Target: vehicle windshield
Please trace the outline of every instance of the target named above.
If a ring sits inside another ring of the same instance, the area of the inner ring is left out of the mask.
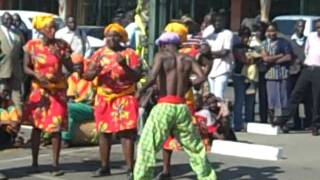
[[[276,23],[278,27],[278,31],[285,35],[292,35],[294,32],[294,27],[297,20],[275,20],[274,22]]]

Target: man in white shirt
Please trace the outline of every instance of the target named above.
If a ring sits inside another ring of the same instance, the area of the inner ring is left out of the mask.
[[[206,41],[209,45],[211,49],[212,56],[213,62],[211,70],[208,76],[208,80],[210,88],[210,93],[211,93],[220,98],[224,98],[224,94],[227,83],[228,78],[232,70],[233,61],[232,48],[233,34],[230,30],[224,29],[225,22],[225,18],[223,14],[216,14],[214,17],[214,30],[211,34],[206,37],[204,37]]]
[[[6,11],[1,18],[2,24],[0,27],[0,42],[1,50],[5,56],[0,60],[0,78],[2,82],[7,82],[10,88],[11,94],[11,99],[16,107],[21,110],[22,103],[21,100],[21,85],[23,73],[22,66],[22,61],[19,56],[20,54],[22,44],[20,36],[15,32],[11,28],[13,19],[11,15]]]
[[[77,28],[77,24],[75,18],[71,16],[70,15],[67,19],[66,23],[66,27],[63,28],[57,31],[55,37],[58,39],[62,39],[64,40],[70,45],[73,52],[83,55],[85,57],[89,57],[91,54],[91,48],[87,38],[87,36],[85,32],[80,30]]]

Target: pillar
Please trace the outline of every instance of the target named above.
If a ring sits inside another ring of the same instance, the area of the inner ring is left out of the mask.
[[[269,22],[269,17],[271,4],[271,0],[260,0],[261,16],[261,21],[265,22]]]
[[[238,30],[241,24],[241,22],[243,11],[243,7],[242,9],[244,1],[245,0],[231,0],[231,15],[230,13],[231,30],[235,31],[239,31]]]

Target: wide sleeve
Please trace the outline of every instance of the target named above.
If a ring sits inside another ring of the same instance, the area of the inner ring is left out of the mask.
[[[77,75],[78,74],[74,73],[70,75],[67,81],[68,85],[67,94],[67,96],[72,97],[76,96],[77,92]]]

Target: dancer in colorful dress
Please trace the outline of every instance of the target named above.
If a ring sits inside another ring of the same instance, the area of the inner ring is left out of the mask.
[[[33,18],[33,27],[43,35],[43,38],[31,40],[24,46],[25,53],[24,62],[24,70],[26,74],[33,77],[31,92],[25,106],[23,117],[32,122],[34,127],[32,133],[32,166],[34,171],[38,171],[38,158],[41,132],[50,133],[52,137],[53,161],[53,175],[58,176],[64,174],[59,168],[59,160],[61,141],[61,131],[67,129],[67,113],[66,94],[67,82],[62,71],[63,64],[68,70],[72,70],[72,63],[70,59],[71,54],[71,50],[68,44],[62,40],[55,39],[54,37],[56,29],[53,16],[37,16]]]
[[[94,176],[99,176],[110,175],[110,168],[109,163],[112,134],[116,133],[121,139],[124,155],[128,168],[128,179],[133,179],[132,175],[133,167],[134,141],[136,134],[138,115],[138,102],[134,95],[136,91],[136,84],[139,80],[141,76],[140,69],[140,63],[139,58],[135,51],[129,48],[125,48],[120,44],[128,42],[128,36],[124,28],[118,24],[111,24],[105,28],[106,46],[96,51],[91,58],[92,62],[89,66],[89,68],[86,73],[87,79],[97,78],[97,91],[94,108],[94,113],[97,131],[100,135],[99,140],[101,163],[101,168],[97,170]]]
[[[191,114],[185,102],[184,96],[190,88],[189,85],[199,85],[205,80],[205,76],[203,74],[191,82],[189,81],[190,71],[185,71],[185,68],[191,66],[192,61],[187,57],[177,53],[180,40],[176,33],[163,33],[157,41],[157,43],[163,51],[156,54],[153,68],[147,84],[140,90],[139,95],[144,93],[147,89],[156,83],[158,78],[159,97],[158,104],[153,108],[146,123],[139,141],[137,157],[134,173],[134,180],[148,180],[153,178],[153,168],[156,162],[156,154],[161,148],[163,143],[171,132],[178,138],[184,149],[190,157],[190,163],[193,169],[197,174],[198,179],[216,180],[215,172],[211,168],[206,155],[206,151],[200,137],[196,132],[191,120]]]

